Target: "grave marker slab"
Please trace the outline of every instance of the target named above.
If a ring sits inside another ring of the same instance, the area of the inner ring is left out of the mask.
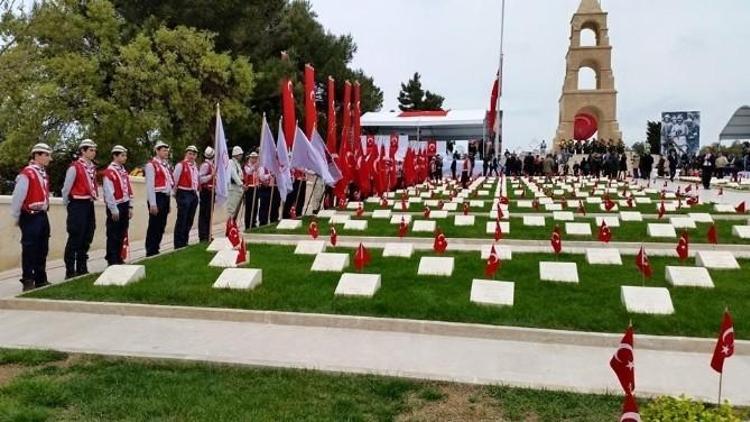
[[[444,219],[448,217],[448,211],[442,210],[431,210],[429,219]]]
[[[316,256],[311,268],[311,271],[322,272],[342,272],[349,264],[349,254],[345,253],[330,253],[324,252],[317,255]]]
[[[334,209],[329,209],[325,210],[320,210],[317,215],[318,218],[329,218],[336,214],[337,211]]]
[[[736,236],[741,238],[742,239],[750,239],[750,225],[746,225],[742,226],[740,225],[737,225],[733,226],[732,231],[733,236]]]
[[[381,283],[381,278],[380,274],[343,273],[340,278],[335,291],[335,296],[346,296],[369,297],[373,297],[380,287]]]
[[[470,295],[470,301],[479,305],[502,306],[513,306],[514,300],[514,283],[501,281],[477,279],[473,279]]]
[[[545,210],[548,211],[561,211],[562,209],[562,204],[556,203],[552,203],[554,204],[545,204]]]
[[[510,233],[510,223],[506,221],[500,221],[499,223],[503,235]],[[496,222],[494,221],[487,221],[486,224],[486,233],[489,234],[494,234],[495,230]]]
[[[145,265],[111,265],[100,275],[94,283],[95,286],[124,286],[138,281],[145,278]]]
[[[583,236],[591,236],[592,234],[591,227],[589,223],[585,223],[565,222],[565,228],[566,234],[570,235]]]
[[[282,219],[278,224],[276,228],[278,230],[294,230],[298,229],[302,227],[302,220],[286,219]]]
[[[218,237],[213,239],[209,245],[206,250],[208,251],[215,252],[222,250],[233,249],[233,246],[229,240],[225,237]]]
[[[458,204],[454,202],[450,202],[448,203],[444,203],[443,208],[443,210],[448,211],[456,211],[457,209]]]
[[[602,203],[602,199],[599,197],[586,197],[585,201],[586,201],[587,204],[600,204]]]
[[[523,222],[524,226],[540,226],[542,227],[546,225],[544,216],[524,216],[523,218]]]
[[[637,211],[621,211],[620,214],[620,219],[623,221],[639,222],[643,221],[642,214],[641,212]]]
[[[427,232],[431,233],[435,231],[436,227],[436,222],[431,220],[415,220],[412,227],[412,232]]]
[[[401,222],[402,216],[406,224],[410,224],[412,220],[412,216],[409,214],[392,214],[390,221],[390,224],[400,224]]]
[[[224,250],[217,252],[209,263],[210,267],[232,268],[236,268],[237,266],[236,262],[239,252],[238,250]]]
[[[597,216],[599,217],[595,217],[595,219],[597,227],[601,226],[602,221],[605,221],[607,225],[611,228],[615,228],[620,227],[620,223],[619,218],[618,216]]]
[[[674,227],[672,224],[656,223],[649,223],[647,227],[647,232],[649,237],[662,238],[676,238],[676,232]]]
[[[696,251],[696,266],[706,267],[712,269],[738,269],[741,267],[732,253],[727,251]]]
[[[347,204],[347,209],[350,210],[355,210],[359,208],[360,206],[364,207],[364,205],[362,202],[358,201],[352,201]]]
[[[501,262],[509,260],[512,260],[512,251],[511,247],[495,244],[496,253],[501,261]],[[481,245],[480,256],[482,260],[488,260],[491,252],[492,244],[487,245]]]
[[[451,276],[454,268],[454,257],[421,257],[418,269],[418,275],[445,276]]]
[[[691,218],[694,222],[699,223],[713,223],[714,221],[710,213],[688,213],[689,218]]]
[[[540,280],[545,281],[549,281],[571,283],[578,283],[579,281],[577,270],[577,263],[559,262],[545,262],[543,261],[539,263]]]
[[[652,200],[648,197],[642,197],[637,195],[637,193],[634,195],[636,196],[635,200],[636,204],[652,204]]]
[[[703,267],[670,266],[669,266],[666,266],[665,271],[665,279],[674,286],[686,287],[692,287],[713,288],[714,286],[713,282],[707,268]]]
[[[326,246],[326,242],[322,240],[299,240],[293,254],[302,255],[316,255],[320,253],[325,251]]]
[[[337,215],[333,215],[329,220],[329,224],[344,224],[351,219],[351,216],[347,214],[335,214]]]
[[[676,229],[692,229],[696,228],[695,222],[689,217],[670,217],[670,224]]]
[[[586,259],[588,264],[595,265],[622,265],[621,257],[618,249],[600,248],[586,248]]]
[[[470,200],[469,203],[470,207],[477,208],[483,208],[485,205],[485,201],[481,200]]]
[[[631,313],[639,313],[661,315],[668,315],[674,313],[674,309],[669,291],[665,288],[661,287],[649,287],[621,286],[621,300],[627,311]]]
[[[735,213],[736,211],[733,205],[727,204],[715,204],[714,207],[714,211],[718,213]]]
[[[240,268],[226,268],[220,275],[214,283],[212,287],[218,289],[228,289],[249,290],[253,289],[262,283],[262,269]]]
[[[344,230],[363,231],[367,229],[368,225],[368,221],[366,220],[349,220],[345,222],[344,226]]]
[[[456,215],[454,218],[454,226],[473,226],[475,222],[475,216],[471,215]]]
[[[520,208],[532,208],[532,201],[530,200],[518,200],[517,202],[517,206]]]
[[[390,242],[385,244],[383,253],[383,257],[396,257],[411,258],[414,250],[414,245],[411,243],[404,243]]]
[[[393,212],[389,209],[377,209],[372,212],[372,218],[375,219],[390,219]]]
[[[553,220],[558,221],[574,221],[575,217],[574,218],[574,213],[570,211],[554,211],[553,214]]]

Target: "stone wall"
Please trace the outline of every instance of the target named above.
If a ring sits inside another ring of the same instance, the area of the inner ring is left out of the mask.
[[[10,216],[11,196],[0,196],[0,235],[3,243],[0,249],[0,272],[12,269],[20,266],[21,249],[20,244],[20,230],[14,224]],[[62,259],[65,245],[67,240],[66,225],[67,212],[60,198],[51,198],[49,216],[51,228],[50,249],[48,260]],[[130,223],[129,237],[131,242],[144,240],[148,221],[148,213],[146,207],[146,191],[143,177],[131,177],[135,197],[134,202],[133,217]],[[106,240],[105,226],[106,216],[104,203],[100,200],[95,204],[96,214],[96,230],[94,240],[91,246],[91,250],[104,249]],[[164,239],[171,239],[176,217],[176,204],[172,198],[171,210]],[[214,223],[226,221],[226,211],[218,206],[215,211]],[[193,228],[197,229],[197,212]]]

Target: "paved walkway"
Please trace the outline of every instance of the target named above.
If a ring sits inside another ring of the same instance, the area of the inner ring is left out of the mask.
[[[115,355],[182,359],[387,375],[471,383],[498,384],[589,392],[619,392],[619,386],[608,364],[617,343],[608,348],[475,338],[351,329],[220,321],[157,318],[75,313],[0,310],[0,346],[49,348],[63,351]],[[637,392],[642,395],[663,394],[683,394],[708,401],[716,400],[718,376],[709,368],[710,354],[638,349],[636,336]],[[750,355],[738,355],[726,361],[723,395],[734,404],[750,405]]]

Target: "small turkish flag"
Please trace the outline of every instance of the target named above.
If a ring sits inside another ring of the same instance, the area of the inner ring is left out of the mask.
[[[579,206],[577,210],[577,211],[585,216],[586,214],[586,210],[584,205],[582,201],[580,199],[579,201]]]
[[[691,196],[687,198],[686,203],[691,206],[698,204],[699,200],[698,196]]]
[[[362,243],[360,243],[355,253],[354,261],[356,269],[361,271],[364,267],[370,263],[371,258],[369,253]]]
[[[612,210],[615,206],[616,205],[611,199],[607,198],[604,204],[605,208],[606,211],[608,212]]]
[[[247,262],[247,252],[246,245],[244,239],[241,239],[238,253],[235,264],[239,265],[243,264]]]
[[[129,243],[129,239],[127,231],[125,231],[120,252],[120,257],[123,262],[127,261],[129,257],[130,250]]]
[[[641,422],[641,418],[639,412],[638,406],[634,396],[631,394],[626,394],[623,404],[623,408],[620,420],[620,422]]]
[[[431,211],[429,207],[425,207],[423,213],[424,218],[429,219]]]
[[[363,215],[364,211],[364,209],[361,202],[356,210],[356,215],[357,217],[361,217]]]
[[[683,233],[680,237],[677,244],[676,251],[680,260],[684,260],[688,258],[689,248],[689,244],[687,234]]]
[[[598,240],[602,242],[607,243],[611,240],[612,236],[611,230],[607,225],[605,220],[602,220],[600,227],[599,226]]]
[[[226,230],[225,232],[226,236],[233,246],[236,247],[240,244],[241,240],[239,235],[239,231],[237,227],[236,222],[233,218],[229,217],[227,221],[226,226]]]
[[[406,211],[408,207],[407,204],[406,200],[402,198],[401,201],[401,207],[402,211]]]
[[[560,234],[556,231],[553,231],[550,241],[552,247],[555,254],[559,254],[561,252],[562,248],[562,243]]]
[[[499,221],[496,221],[496,224],[494,232],[494,240],[496,241],[500,241],[498,240],[502,239],[502,235],[503,235],[501,226]]]
[[[333,247],[334,246],[335,247],[337,243],[337,232],[335,228],[335,227],[332,226],[330,232],[330,241]]]
[[[490,277],[494,277],[500,265],[500,260],[495,248],[494,243],[491,248],[489,257],[486,264],[485,272],[485,276]]]
[[[614,354],[610,361],[610,365],[618,379],[625,393],[629,395],[633,393],[635,389],[634,370],[634,351],[633,347],[634,343],[632,326],[629,326],[626,331],[621,341],[617,350]]]
[[[499,200],[499,203],[502,204],[509,204],[509,200],[507,196],[501,196]]]
[[[646,278],[650,278],[652,275],[652,268],[645,250],[642,245],[640,250],[636,257],[636,265],[640,271]]]
[[[725,311],[716,345],[711,362],[711,367],[717,372],[722,373],[723,371],[724,360],[732,356],[734,352],[734,340],[735,336],[733,326],[733,322],[729,312]]]
[[[661,219],[664,215],[666,211],[664,201],[662,200],[660,204],[660,206],[658,210],[658,218]]]
[[[634,206],[634,201],[632,196],[631,196],[626,199],[627,205],[629,208],[633,208]]]
[[[715,224],[712,224],[709,228],[707,234],[707,239],[709,243],[714,244],[718,244],[718,237],[717,230]]]
[[[685,189],[685,193],[688,193],[692,191],[692,187],[691,185],[687,185]]]
[[[381,199],[380,206],[384,208],[389,206],[388,200],[384,197]]]
[[[407,234],[408,230],[408,225],[406,222],[404,217],[402,216],[399,226],[399,230],[398,233],[400,238],[402,238]]]
[[[468,215],[469,211],[469,204],[465,202],[463,204],[463,213],[464,215]]]
[[[444,206],[444,202],[441,200],[439,200],[438,203],[438,209],[442,210]]]
[[[743,201],[735,207],[736,212],[739,213],[744,213],[746,212],[746,208],[745,201]]]
[[[439,254],[443,254],[446,251],[448,244],[447,240],[444,234],[438,229],[434,242],[433,247],[434,251]]]
[[[536,199],[535,198],[532,202],[532,207],[536,210],[538,210],[540,206],[539,201]]]
[[[317,222],[314,221],[309,224],[308,229],[308,233],[313,239],[317,239],[317,238],[319,234],[319,230]]]

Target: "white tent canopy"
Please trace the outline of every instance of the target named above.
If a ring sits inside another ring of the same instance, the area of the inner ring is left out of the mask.
[[[742,106],[734,113],[722,131],[719,136],[720,141],[731,140],[729,141],[740,140],[750,140],[750,106]]]
[[[436,113],[424,112],[408,113],[389,111],[391,112],[368,112],[361,116],[361,126],[376,134],[383,135],[388,135],[394,132],[403,135],[407,135],[410,140],[423,140],[428,138],[440,141],[455,140],[481,139],[488,135],[485,120],[486,110],[450,110],[442,115]]]

